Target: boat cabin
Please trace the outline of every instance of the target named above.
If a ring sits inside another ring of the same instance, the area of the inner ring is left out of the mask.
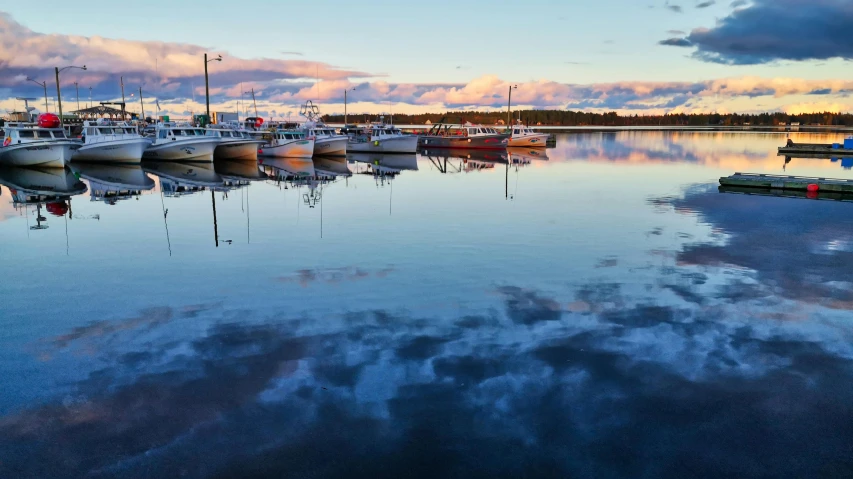
[[[28,126],[21,124],[11,123],[7,123],[4,128],[2,137],[3,139],[2,146],[6,146],[13,144],[27,143],[41,141],[47,141],[57,139],[68,139],[68,137],[63,129],[59,128],[40,128]]]
[[[502,134],[493,128],[484,127],[480,126],[467,126],[463,128],[465,135],[469,137],[488,136]]]
[[[138,134],[136,127],[127,124],[123,122],[93,122],[85,121],[80,136],[84,138],[89,137],[105,136],[109,135],[113,136],[118,135],[128,135],[137,136]]]
[[[206,136],[220,138],[224,140],[247,139],[253,139],[248,133],[242,131],[225,129],[217,128],[210,128],[206,130]]]
[[[519,125],[514,125],[512,131],[513,136],[517,136],[534,135],[538,133],[529,128]]]
[[[278,130],[273,133],[273,139],[278,140],[299,140],[305,138],[305,133],[300,131],[290,130]]]
[[[190,138],[205,137],[207,136],[206,130],[202,128],[198,128],[189,126],[177,126],[167,123],[156,126],[156,140],[186,140]]]

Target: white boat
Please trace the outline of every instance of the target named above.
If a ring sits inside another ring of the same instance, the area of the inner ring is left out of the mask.
[[[260,149],[259,156],[266,158],[310,158],[313,156],[315,147],[315,139],[306,135],[304,131],[288,129],[283,129],[265,133],[263,137],[267,140],[265,145]]]
[[[538,133],[520,123],[512,126],[511,134],[507,144],[508,147],[532,147],[545,148],[548,139],[550,135],[546,133]]]
[[[81,142],[68,137],[62,128],[43,128],[33,124],[17,123],[8,123],[3,127],[2,143],[0,143],[0,165],[45,167],[56,168],[63,168],[71,159],[73,151],[81,147]]]
[[[107,120],[84,121],[81,137],[83,144],[73,155],[73,160],[80,161],[92,161],[116,163],[140,163],[144,152],[154,139],[145,137],[139,134],[135,126],[122,122],[111,122]]]
[[[218,138],[219,142],[214,151],[214,158],[217,160],[250,160],[257,161],[259,153],[259,149],[266,143],[262,140],[254,138],[248,133],[234,128],[230,128],[226,126],[214,125],[206,128],[206,136]]]
[[[189,125],[181,125],[171,122],[157,123],[152,130],[153,142],[146,150],[143,156],[145,160],[194,162],[213,162],[214,152],[221,140],[217,137],[207,136],[206,129],[193,127]]]
[[[347,146],[347,151],[351,152],[368,153],[416,153],[418,146],[418,137],[414,135],[403,134],[402,131],[390,125],[378,124],[373,124],[368,127],[364,128],[355,127],[347,130],[349,140]]]
[[[301,128],[307,136],[314,138],[314,155],[338,156],[345,156],[349,139],[346,135],[340,135],[336,133],[334,129],[325,125],[321,118],[318,107],[309,100],[301,108],[300,114],[305,117],[308,121],[302,124]]]

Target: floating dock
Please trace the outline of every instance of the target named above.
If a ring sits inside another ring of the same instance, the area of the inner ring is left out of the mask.
[[[795,143],[789,139],[786,145],[778,148],[778,154],[787,156],[798,155],[806,155],[824,158],[846,156],[853,156],[853,141],[846,139],[843,143],[821,144]]]
[[[739,190],[745,189],[762,190],[782,190],[806,192],[813,195],[818,194],[830,193],[844,196],[853,195],[853,180],[825,178],[746,173],[735,173],[733,176],[719,178],[721,189],[726,188],[730,189],[735,188]]]

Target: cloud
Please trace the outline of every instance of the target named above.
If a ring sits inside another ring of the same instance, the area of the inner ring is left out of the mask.
[[[698,9],[702,9],[707,8],[716,4],[716,0],[707,0],[697,4],[696,7]]]
[[[670,4],[668,0],[664,6],[667,9],[675,13],[682,13],[683,11],[681,6],[676,4]]]
[[[280,54],[285,55],[300,56],[304,56],[304,54],[300,52],[290,51],[281,51]]]
[[[20,81],[21,77],[31,76],[37,79],[52,79],[54,65],[86,65],[89,71],[71,70],[65,72],[62,79],[66,86],[78,81],[87,88],[91,85],[101,98],[107,91],[114,99],[119,89],[119,77],[123,75],[125,86],[134,90],[144,83],[145,89],[163,99],[170,99],[190,96],[192,85],[204,86],[203,54],[223,55],[223,61],[212,64],[210,68],[210,81],[212,86],[226,85],[230,87],[246,80],[284,83],[288,81],[313,78],[318,75],[321,79],[332,80],[374,76],[365,72],[341,69],[325,63],[297,60],[284,60],[264,58],[248,59],[230,56],[227,51],[216,51],[197,45],[151,41],[147,42],[105,38],[96,36],[88,37],[70,35],[46,34],[35,32],[18,23],[8,13],[0,13],[0,88],[10,88],[14,94],[36,92],[37,86]]]
[[[668,38],[670,39],[663,40],[659,42],[658,41],[659,45],[669,46],[686,47],[691,47],[692,43],[688,40],[684,38]]]
[[[853,23],[853,4],[847,0],[820,0],[804,3],[800,0],[755,0],[749,7],[736,9],[727,16],[719,20],[713,28],[696,28],[686,37],[696,49],[693,57],[707,62],[742,65],[770,63],[781,60],[800,61],[838,58],[853,59],[853,38],[848,34],[849,25]]]
[[[743,7],[748,5],[750,1],[746,0],[734,0],[730,5],[731,8],[735,9]]]
[[[668,30],[667,33],[671,35],[685,35],[687,32],[680,30]]]

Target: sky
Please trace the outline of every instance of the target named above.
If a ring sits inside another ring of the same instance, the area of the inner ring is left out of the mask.
[[[149,116],[154,110],[177,117],[204,111],[204,52],[224,59],[210,64],[211,111],[246,111],[245,91],[255,90],[259,113],[268,118],[295,115],[300,104],[309,99],[319,103],[323,113],[343,113],[346,89],[348,113],[402,113],[505,109],[509,87],[514,84],[513,108],[565,109],[634,114],[785,111],[790,113],[853,110],[853,80],[845,74],[853,51],[853,38],[845,30],[853,21],[852,0],[738,0],[454,1],[411,2],[318,0],[310,2],[256,1],[247,6],[216,0],[201,3],[149,0],[141,8],[123,3],[86,3],[43,0],[36,7],[20,2],[0,6],[0,111],[22,108],[16,97],[35,97],[41,110],[45,91],[26,77],[47,82],[52,111],[56,93],[53,67],[85,64],[88,69],[63,71],[61,81],[65,110],[76,109],[77,85],[81,104],[89,102],[89,87],[93,102],[119,100],[122,76],[130,110],[137,109],[140,86]]]

